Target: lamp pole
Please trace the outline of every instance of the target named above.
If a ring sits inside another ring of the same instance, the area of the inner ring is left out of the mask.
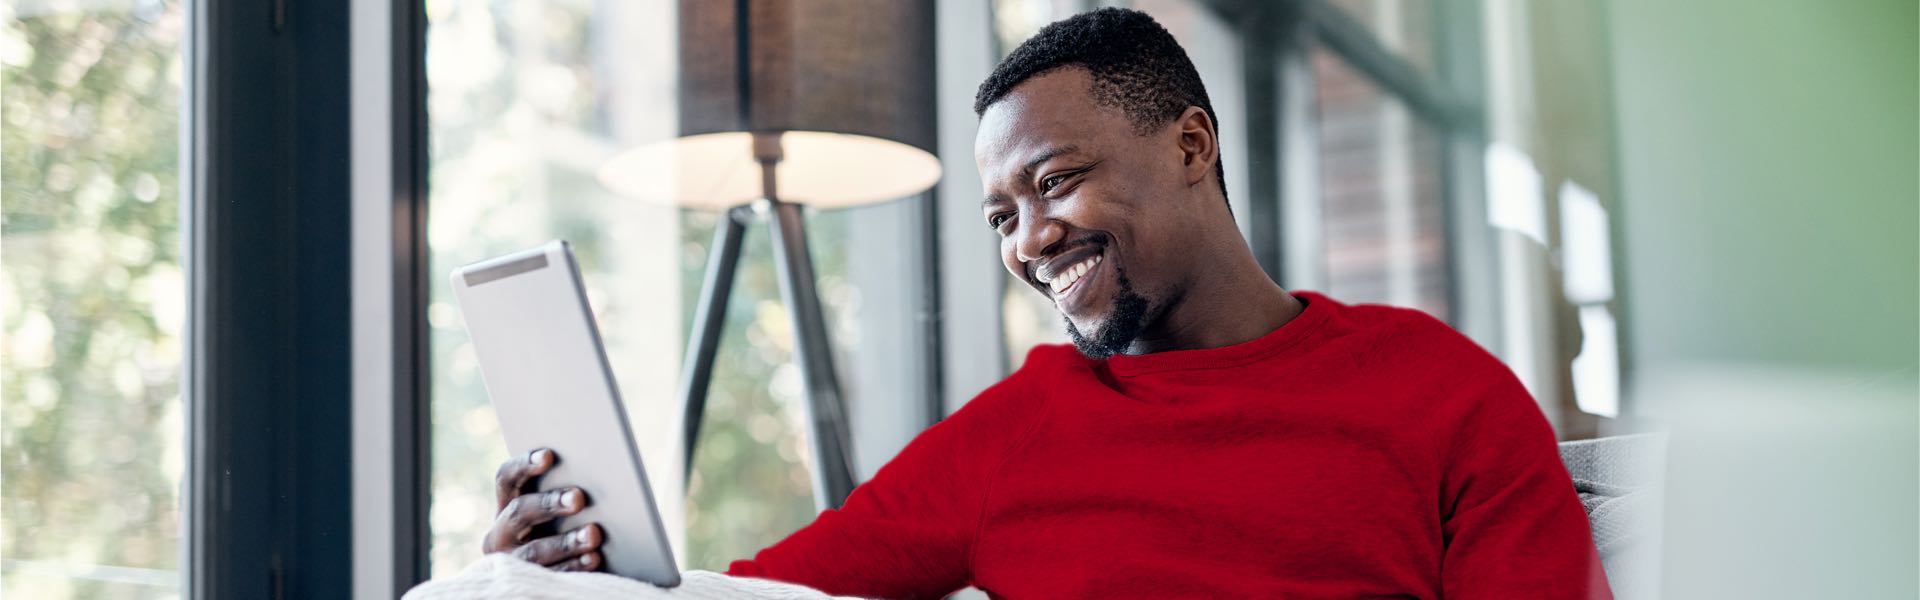
[[[693,462],[718,346],[724,326],[726,309],[736,275],[746,223],[755,217],[745,205],[722,212],[716,226],[706,273],[694,319],[694,332],[690,339],[682,380],[684,464],[683,477],[690,477],[693,471]]]
[[[854,488],[848,417],[833,362],[831,346],[806,237],[803,205],[779,201],[775,171],[783,156],[778,132],[755,132],[753,137],[755,158],[762,171],[762,192],[774,240],[773,249],[783,301],[791,314],[795,343],[795,361],[803,376],[806,418],[810,431],[814,462],[813,490],[818,509],[841,507]],[[738,261],[745,220],[754,216],[743,206],[728,210],[717,227],[711,261],[695,318],[696,330],[690,345],[684,388],[685,426],[685,475],[690,476],[715,355]]]
[[[746,228],[752,222],[765,221],[771,231],[779,285],[794,328],[794,360],[804,380],[804,412],[812,450],[814,494],[820,508],[840,507],[854,487],[849,416],[836,373],[805,229],[803,202],[819,209],[883,202],[920,194],[938,181],[941,166],[935,155],[934,0],[679,0],[679,136],[671,145],[651,145],[617,155],[601,168],[600,179],[611,188],[639,197],[661,198],[689,207],[728,207],[717,226],[687,354],[683,383],[685,471],[689,478]],[[748,150],[760,171],[740,163]],[[889,165],[881,173],[868,173],[866,165]],[[782,169],[790,176],[782,182],[775,174]]]

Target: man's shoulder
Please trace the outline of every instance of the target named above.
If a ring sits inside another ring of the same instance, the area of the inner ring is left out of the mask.
[[[1338,319],[1346,322],[1357,329],[1371,331],[1432,333],[1434,328],[1452,330],[1443,321],[1422,310],[1397,305],[1361,302],[1347,303],[1322,295],[1314,295],[1314,301],[1326,301],[1333,305]]]
[[[1041,344],[1030,349],[1020,367],[1008,376],[976,395],[943,422],[952,421],[977,424],[996,429],[1002,428],[1016,421],[1025,422],[1040,415],[1054,385],[1067,375],[1067,371],[1088,368],[1087,363],[1070,344]]]
[[[1322,350],[1339,354],[1338,363],[1352,366],[1351,374],[1392,393],[1378,394],[1376,400],[1392,403],[1398,411],[1432,420],[1432,426],[1471,414],[1491,402],[1497,404],[1532,403],[1510,368],[1490,352],[1442,320],[1420,310],[1379,304],[1337,305],[1331,329],[1339,330]]]
[[[1070,344],[1063,343],[1037,344],[1029,349],[1021,365],[1008,379],[1024,378],[1031,379],[1046,379],[1056,376],[1064,369],[1085,368],[1089,365],[1090,361]]]
[[[1354,337],[1354,342],[1371,349],[1376,358],[1389,361],[1412,360],[1427,364],[1498,364],[1498,360],[1470,338],[1440,319],[1422,310],[1383,304],[1339,304],[1336,318],[1344,335]]]
[[[1503,411],[1535,411],[1539,410],[1510,367],[1486,349],[1445,322],[1425,312],[1409,308],[1372,304],[1347,305],[1342,315],[1357,342],[1349,346],[1356,355],[1353,362],[1365,376],[1389,378],[1400,389],[1418,392],[1406,397],[1423,410],[1412,411],[1442,421],[1469,418],[1491,408]]]

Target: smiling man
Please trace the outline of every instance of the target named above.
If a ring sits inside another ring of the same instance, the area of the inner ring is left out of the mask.
[[[1195,68],[1171,36],[1143,12],[1104,8],[1050,25],[1007,57],[978,91],[976,159],[987,189],[982,219],[999,234],[1005,268],[1057,304],[1075,345],[1034,348],[1021,369],[921,435],[837,509],[756,556],[733,564],[730,573],[791,581],[841,595],[936,598],[970,584],[998,597],[1592,598],[1609,596],[1586,519],[1542,413],[1508,369],[1470,341],[1422,312],[1344,303],[1310,292],[1289,293],[1267,278],[1236,229],[1222,181],[1216,118]],[[526,526],[576,510],[557,491],[505,509],[488,547],[564,568],[593,567],[596,531],[524,542]],[[553,456],[511,460],[498,474],[503,507]]]

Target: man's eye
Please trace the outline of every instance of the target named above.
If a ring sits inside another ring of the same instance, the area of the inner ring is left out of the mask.
[[[1005,213],[1000,213],[990,216],[988,219],[988,223],[990,227],[996,230],[1011,217]]]
[[[1050,176],[1042,180],[1041,189],[1042,193],[1049,193],[1063,183],[1067,176],[1066,174]]]

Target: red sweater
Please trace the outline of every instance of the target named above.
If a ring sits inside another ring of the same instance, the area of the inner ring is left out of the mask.
[[[972,584],[997,598],[1157,597],[1416,598],[1610,598],[1583,510],[1556,449],[1554,433],[1533,400],[1504,364],[1446,325],[1416,311],[1372,305],[1348,306],[1314,293],[1298,293],[1307,306],[1297,318],[1262,338],[1228,347],[1087,360],[1069,346],[1038,346],[1020,370],[921,434],[845,503],[752,559],[733,562],[729,573],[795,582],[839,595],[935,598]]]

